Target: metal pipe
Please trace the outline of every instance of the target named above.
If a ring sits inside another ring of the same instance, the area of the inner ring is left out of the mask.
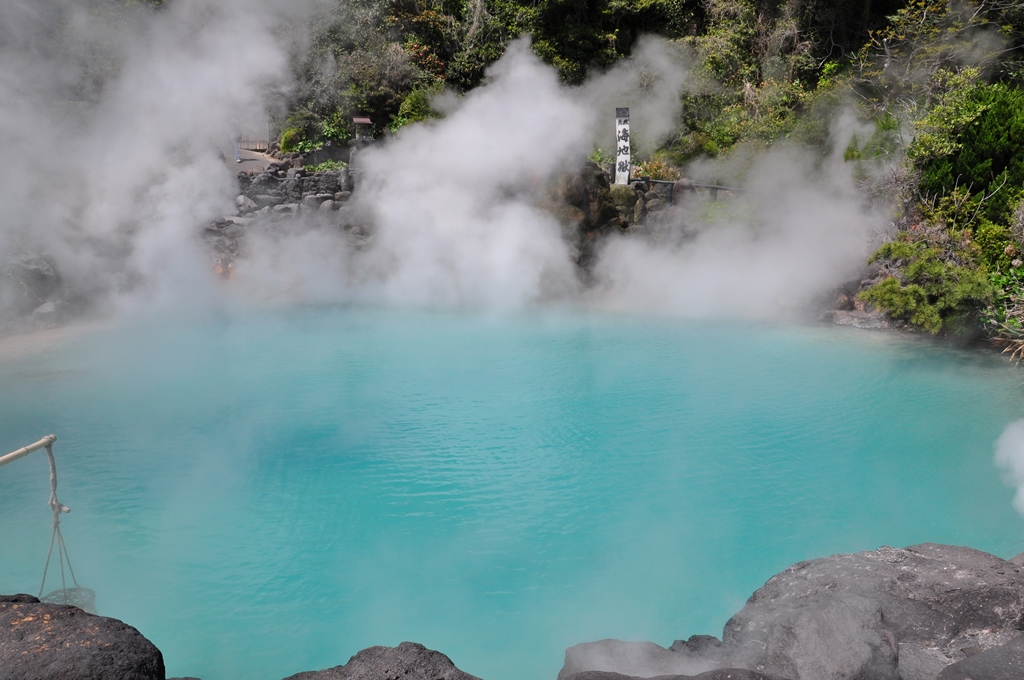
[[[745,189],[738,187],[733,187],[721,185],[692,182],[690,185],[696,188],[703,188],[713,190],[719,190],[733,192],[743,192]]]
[[[56,441],[57,437],[52,434],[44,437],[38,441],[30,445],[17,450],[4,456],[0,457],[0,467],[23,457],[35,451],[51,445]]]

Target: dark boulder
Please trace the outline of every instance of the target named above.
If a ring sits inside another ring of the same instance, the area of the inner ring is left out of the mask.
[[[26,595],[0,596],[0,667],[4,680],[165,680],[165,669],[161,652],[137,630],[115,619],[89,614],[76,607],[43,603],[34,597]]]
[[[646,677],[694,675],[714,668],[716,664],[697,655],[690,656],[674,652],[651,642],[637,642],[606,639],[598,641],[574,645],[566,650],[564,664],[558,675],[558,680],[567,680],[571,677],[577,677],[585,671],[599,671],[630,676]]]
[[[60,278],[53,264],[44,257],[29,251],[20,251],[7,256],[0,254],[0,327],[23,331],[51,327],[57,324],[66,306],[58,299],[61,288]]]
[[[277,191],[280,183],[277,179],[275,175],[268,171],[257,175],[251,179],[247,186],[242,187],[243,193],[251,198],[261,194],[269,194]]]
[[[726,648],[718,639],[711,636],[694,636],[686,641],[676,641],[669,650],[650,642],[633,642],[610,639],[576,645],[567,650],[563,667],[558,676],[558,680],[636,680],[640,678],[658,680],[769,680],[767,676],[753,670],[731,667]]]
[[[832,557],[796,564],[770,579],[725,626],[723,640],[747,666],[773,676],[802,680],[817,678],[898,678],[898,646],[905,643],[921,649],[939,649],[949,662],[956,660],[964,639],[975,635],[980,642],[995,631],[1019,631],[1024,620],[1024,576],[1017,565],[974,549],[923,543],[906,549],[884,547],[874,551]]]
[[[630,226],[616,206],[607,176],[596,163],[588,162],[576,173],[563,174],[549,189],[544,205],[563,226],[563,236],[575,252],[575,261],[582,271],[588,271],[603,240],[612,233],[623,232]]]
[[[1006,644],[977,653],[947,667],[939,673],[937,680],[1019,680],[1024,677],[1024,637],[1018,637]]]
[[[643,680],[772,680],[766,676],[757,672],[743,669],[729,668],[708,671],[697,675],[670,675],[654,676],[650,678],[643,678]],[[586,671],[570,676],[570,680],[642,680],[636,676],[629,676],[611,672],[599,671]]]
[[[320,671],[307,671],[290,676],[284,680],[480,680],[458,669],[446,655],[429,649],[418,643],[404,642],[395,647],[376,646],[362,650],[352,657],[347,664]]]
[[[1024,558],[1012,562],[969,548],[924,543],[904,549],[887,548],[797,563],[770,579],[725,626],[722,641],[709,636],[695,636],[665,649],[655,644],[607,640],[570,647],[559,680],[614,680],[599,673],[636,677],[697,675],[702,672],[734,672],[739,667],[778,680],[941,680],[1024,678]]]

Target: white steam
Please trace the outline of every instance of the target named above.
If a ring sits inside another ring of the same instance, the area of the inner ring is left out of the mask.
[[[995,445],[995,460],[998,466],[1004,469],[1006,480],[1017,489],[1013,501],[1013,506],[1020,514],[1024,515],[1024,419],[1011,422],[1004,430]]]
[[[695,317],[736,316],[754,317],[773,316],[809,303],[824,292],[854,276],[866,260],[871,235],[885,219],[884,211],[874,212],[857,192],[849,169],[840,162],[822,162],[794,149],[779,150],[758,157],[746,179],[745,191],[728,200],[735,217],[720,218],[683,243],[673,247],[632,239],[616,239],[605,249],[598,268],[605,303],[621,309],[635,309]]]
[[[246,111],[260,107],[267,90],[287,83],[287,60],[280,36],[280,17],[271,2],[180,0],[157,12],[139,8],[134,14],[110,15],[98,3],[16,1],[0,5],[0,26],[5,26],[0,55],[7,67],[0,81],[0,131],[8,145],[8,161],[0,165],[0,190],[5,209],[0,221],[0,248],[5,252],[25,248],[53,258],[66,286],[78,296],[94,299],[120,299],[127,291],[200,295],[209,268],[195,248],[199,225],[230,209],[235,188],[232,174],[221,160],[218,147],[231,142],[233,120]],[[77,61],[107,66],[94,83]],[[104,60],[79,53],[100,43],[109,51]]]
[[[532,193],[590,142],[593,111],[563,91],[553,70],[538,61],[525,41],[517,41],[490,71],[491,85],[469,93],[459,108],[437,124],[410,129],[394,143],[367,152],[361,199],[370,207],[380,235],[371,259],[382,280],[388,299],[424,304],[476,304],[519,305],[570,289],[575,279],[569,253],[554,217],[535,206]]]
[[[509,309],[555,300],[686,315],[733,314],[770,315],[843,282],[863,263],[869,236],[885,220],[863,206],[846,165],[790,149],[760,158],[745,175],[746,194],[722,202],[735,217],[694,230],[701,204],[676,211],[664,224],[671,237],[656,242],[632,236],[613,239],[599,255],[593,288],[582,284],[564,228],[543,205],[559,172],[574,171],[594,148],[613,149],[614,108],[628,105],[641,154],[654,148],[679,124],[680,98],[691,80],[685,55],[664,40],[644,39],[631,57],[579,87],[564,87],[521,39],[488,71],[488,83],[461,98],[449,97],[445,119],[413,126],[361,153],[359,183],[348,213],[366,224],[370,239],[358,245],[336,226],[310,221],[249,237],[247,258],[237,263],[232,292],[257,299],[314,302],[360,299],[396,304]],[[211,255],[197,236],[210,220],[232,212],[237,186],[222,153],[234,134],[234,122],[289,87],[288,54],[301,43],[294,30],[314,5],[255,0],[178,0],[157,13],[144,10],[130,17],[131,28],[108,26],[86,6],[68,0],[16,1],[0,5],[0,54],[9,66],[0,75],[0,129],[19,162],[0,164],[0,254],[26,249],[51,257],[73,297],[126,303],[171,299],[194,305],[219,289],[211,274]],[[77,53],[101,48],[118,67],[96,79],[75,66]],[[62,39],[47,41],[59,29]]]
[[[337,237],[335,267],[324,262],[322,241],[310,252],[283,245],[279,238],[266,239],[253,248],[256,258],[238,269],[240,283],[271,297],[272,280],[287,280],[286,299],[305,289],[326,292],[316,279],[349,282],[334,289],[335,298],[367,297],[402,304],[512,308],[541,301],[573,297],[601,307],[695,316],[721,315],[778,316],[854,276],[865,261],[871,239],[886,222],[884,207],[866,205],[841,154],[851,134],[849,123],[835,125],[837,152],[824,159],[793,148],[763,154],[745,174],[746,192],[721,203],[736,216],[695,232],[685,241],[670,238],[654,242],[633,237],[613,239],[603,251],[595,270],[598,286],[588,291],[579,283],[572,252],[553,216],[539,207],[541,193],[559,171],[574,169],[595,146],[611,149],[615,106],[630,105],[634,129],[652,147],[677,126],[680,93],[687,88],[688,68],[683,54],[664,41],[650,38],[640,43],[635,56],[577,88],[566,87],[520,40],[489,70],[489,82],[448,107],[446,119],[405,129],[397,137],[363,153],[356,203],[377,232],[371,249],[356,255]],[[677,211],[667,222],[678,232],[707,206],[692,196],[693,209]]]

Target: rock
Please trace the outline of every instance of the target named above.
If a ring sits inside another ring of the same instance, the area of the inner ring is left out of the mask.
[[[730,652],[717,637],[707,635],[693,635],[687,641],[675,640],[669,649],[675,654],[716,667],[727,667],[729,662]]]
[[[855,304],[854,297],[847,293],[843,292],[838,296],[834,305],[834,310],[847,311],[855,311]]]
[[[817,678],[898,678],[896,642],[943,649],[948,658],[953,641],[972,631],[999,629],[1017,631],[1024,622],[1024,578],[1009,562],[979,551],[953,546],[923,544],[904,549],[886,548],[849,555],[839,555],[794,565],[770,579],[726,625],[722,641],[732,649],[753,651],[740,665],[792,680],[811,680]]]
[[[257,203],[243,194],[236,197],[235,203],[239,214],[244,214],[256,211],[260,207]]]
[[[334,200],[340,202],[344,202],[348,200],[351,196],[351,191],[339,191],[334,194]]]
[[[320,204],[318,208],[318,212],[323,213],[327,213],[332,212],[337,209],[336,203],[333,199],[329,199],[324,201]]]
[[[258,194],[253,197],[254,201],[258,206],[259,208],[272,207],[280,203],[280,198],[276,196],[268,194]]]
[[[585,208],[587,199],[587,187],[582,177],[573,174],[568,180],[564,188],[563,193],[566,202],[570,205],[581,209]]]
[[[870,599],[848,594],[835,598],[820,593],[820,598],[814,605],[789,612],[784,610],[771,621],[764,635],[756,641],[765,644],[763,656],[752,663],[769,675],[799,680],[815,680],[819,678],[870,678],[874,680],[899,680],[897,664],[898,650],[895,636],[884,624],[881,610],[877,603]]]
[[[693,181],[687,178],[682,178],[674,183],[671,195],[673,203],[678,203],[684,199],[688,195],[696,191],[695,187],[693,185]]]
[[[584,210],[578,207],[571,205],[567,207],[564,217],[564,221],[573,227],[578,228],[586,225],[586,214]]]
[[[311,194],[303,197],[301,204],[303,208],[315,210],[320,207],[321,204],[329,200],[333,200],[333,194]]]
[[[579,674],[588,671],[608,672],[625,676],[637,676],[641,677],[694,675],[713,669],[719,656],[714,655],[715,661],[706,660],[698,654],[678,654],[651,642],[635,642],[607,639],[599,641],[579,644],[567,649],[563,666],[558,675],[558,680],[567,680],[571,677],[579,678]]]
[[[28,315],[50,300],[57,292],[60,286],[60,279],[54,267],[45,259],[39,255],[30,251],[19,251],[5,258],[0,257],[0,315],[6,310],[17,316]]]
[[[295,178],[290,178],[281,182],[280,186],[283,193],[289,202],[294,202],[298,203],[301,199],[303,189],[302,188],[303,182]]]
[[[253,177],[245,191],[247,196],[254,197],[260,194],[266,194],[277,190],[279,183],[272,171],[268,167],[268,171],[259,174]]]
[[[1005,644],[980,652],[947,667],[937,675],[937,680],[1019,680],[1024,677],[1024,636],[1020,636]],[[911,680],[909,677],[902,680]]]
[[[639,199],[635,204],[633,209],[631,223],[634,224],[640,224],[642,221],[645,214],[645,200]]]
[[[632,186],[628,185],[613,184],[609,187],[612,200],[615,206],[621,206],[625,208],[633,208],[639,197],[637,192]]]
[[[772,680],[766,676],[756,672],[743,669],[721,669],[704,672],[694,676],[686,675],[672,675],[656,676],[652,678],[645,678],[645,680]],[[572,676],[570,680],[641,680],[637,677],[623,675],[618,673],[598,671],[585,671]]]
[[[901,680],[935,680],[939,674],[948,665],[948,660],[939,648],[921,646],[909,643],[899,643],[898,671]]]
[[[320,671],[307,671],[290,676],[284,680],[480,680],[458,669],[447,656],[439,652],[428,649],[422,645],[410,642],[403,642],[396,647],[375,646],[362,650],[350,659],[347,664]]]
[[[60,305],[56,302],[51,300],[42,304],[33,311],[31,316],[33,321],[39,323],[49,325],[57,322],[60,312]]]
[[[656,677],[660,680],[680,680],[685,677],[709,678],[768,678],[778,680],[1002,680],[1024,678],[1024,555],[1014,563],[970,548],[925,543],[904,549],[887,548],[799,563],[772,577],[725,626],[722,641],[710,636],[695,636],[664,649],[652,643],[605,640],[569,648],[559,680],[625,680]]]
[[[825,321],[829,321],[838,325],[843,325],[850,326],[862,329],[886,329],[890,327],[890,323],[880,314],[876,312],[858,311],[831,310],[823,314],[820,318]]]
[[[165,670],[162,655],[158,649],[137,630],[115,619],[88,614],[77,607],[42,603],[36,598],[28,595],[0,596],[0,667],[4,680],[165,680]]]

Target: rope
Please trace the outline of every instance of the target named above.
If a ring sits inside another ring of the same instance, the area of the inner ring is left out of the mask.
[[[52,532],[50,546],[47,556],[38,597],[42,598],[49,567],[55,544],[58,552],[58,559],[61,575],[61,590],[64,594],[64,604],[68,604],[67,599],[67,592],[65,576],[65,563],[76,588],[80,587],[74,574],[66,546],[60,528],[60,514],[69,513],[71,509],[59,502],[57,495],[57,479],[55,461],[52,451],[52,442],[45,446],[47,452],[50,470],[50,480],[51,492],[49,502],[49,506],[53,512]]]

